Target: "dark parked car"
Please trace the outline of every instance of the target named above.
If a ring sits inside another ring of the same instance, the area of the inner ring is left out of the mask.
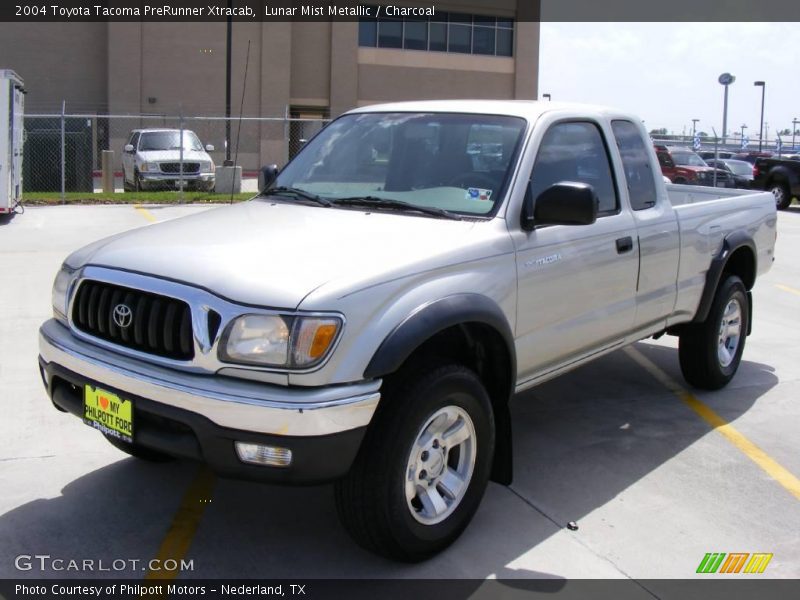
[[[755,163],[753,171],[754,178],[752,186],[755,189],[770,190],[775,197],[776,205],[780,211],[789,207],[793,197],[800,197],[800,161],[776,158],[772,158],[758,158]]]
[[[709,158],[704,161],[710,166],[728,171],[733,179],[735,188],[750,189],[753,178],[753,165],[745,161],[733,159],[719,159]]]
[[[773,156],[773,153],[769,152],[762,152],[755,151],[751,152],[744,152],[736,154],[733,158],[745,161],[754,164],[758,158],[768,158]]]

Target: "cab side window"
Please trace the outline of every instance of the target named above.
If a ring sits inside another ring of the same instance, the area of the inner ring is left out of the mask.
[[[612,128],[622,160],[632,210],[642,210],[655,206],[657,199],[655,183],[647,149],[638,128],[630,121],[618,120],[612,122]]]
[[[601,131],[593,122],[564,122],[553,125],[545,134],[542,140],[532,172],[530,183],[532,196],[535,200],[546,188],[563,181],[586,183],[593,187],[599,199],[598,216],[602,216],[616,213],[619,207],[616,189],[608,154]]]
[[[128,143],[132,145],[134,149],[134,153],[137,149],[138,143],[140,135],[140,133],[136,131],[131,137],[129,142]]]

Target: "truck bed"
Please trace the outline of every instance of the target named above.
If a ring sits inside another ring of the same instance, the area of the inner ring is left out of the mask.
[[[756,268],[759,275],[768,270],[772,263],[776,222],[775,201],[772,192],[667,184],[667,195],[677,217],[681,239],[678,284],[680,292],[676,306],[676,322],[694,315],[705,283],[705,277],[710,257],[719,255],[726,237],[735,231],[742,231],[753,240],[757,249]]]
[[[755,197],[764,196],[764,192],[756,192],[749,190],[701,186],[695,186],[675,184],[667,184],[666,187],[669,200],[673,207],[678,207],[691,204],[714,202],[724,200],[728,201],[745,197]],[[742,202],[741,200],[735,203],[737,207],[742,207]],[[773,197],[769,194],[771,200]]]

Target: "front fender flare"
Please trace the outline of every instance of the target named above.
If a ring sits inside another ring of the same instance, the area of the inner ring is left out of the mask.
[[[412,313],[391,331],[380,345],[364,371],[364,378],[375,378],[385,376],[398,370],[416,348],[438,333],[452,326],[468,323],[481,323],[492,327],[503,337],[509,353],[512,375],[511,390],[515,382],[516,372],[516,356],[513,333],[503,312],[495,302],[480,294],[464,293],[451,295],[424,305]]]

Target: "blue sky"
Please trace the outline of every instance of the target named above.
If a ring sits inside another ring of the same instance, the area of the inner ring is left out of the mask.
[[[792,118],[800,118],[800,44],[797,40],[798,23],[541,23],[540,93],[551,93],[554,100],[596,103],[618,107],[636,113],[644,120],[648,130],[663,127],[680,134],[684,129],[691,130],[692,118],[700,119],[698,129],[710,133],[713,126],[721,136],[722,123],[723,87],[717,81],[719,74],[727,71],[737,76],[729,91],[728,132],[739,131],[742,124],[747,124],[746,135],[757,138],[761,105],[761,89],[753,86],[755,80],[766,80],[765,120],[768,124],[769,138],[773,138],[777,129],[792,129]]]

